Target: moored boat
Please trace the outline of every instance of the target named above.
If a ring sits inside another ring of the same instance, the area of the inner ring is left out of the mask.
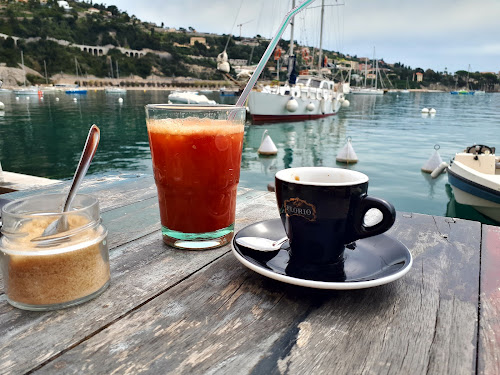
[[[249,92],[248,101],[248,110],[253,122],[267,122],[298,121],[319,118],[336,115],[344,102],[344,106],[350,102],[345,100],[344,87],[349,90],[349,85],[345,82],[335,82],[325,76],[332,74],[328,67],[328,59],[322,55],[322,38],[324,19],[324,2],[321,7],[320,34],[320,40],[317,70],[317,75],[309,75],[309,68],[301,70],[297,76],[293,37],[290,46],[287,64],[288,68],[288,82],[282,85],[267,85],[262,90]],[[301,54],[305,64],[309,67],[312,63],[313,59],[309,52],[308,48],[303,48]],[[279,72],[279,65],[282,49],[276,48],[274,58],[277,64],[276,72]],[[291,35],[293,35],[294,23],[291,23]],[[295,5],[295,1],[292,1],[292,9]]]
[[[78,86],[73,88],[72,88],[65,91],[66,94],[83,94],[83,95],[87,94],[87,89],[82,88]]]
[[[453,189],[454,197],[458,203],[471,206],[484,215],[495,221],[500,222],[500,158],[495,155],[495,148],[483,145],[474,145],[469,147],[463,152],[457,153],[448,169],[448,180]]]
[[[342,90],[342,85],[329,80],[314,76],[298,76],[296,84],[291,86],[287,84],[282,86],[265,86],[262,91],[252,91],[249,96],[248,102],[248,106],[251,117],[254,122],[300,121],[303,120],[320,118],[337,114],[341,106],[343,100],[345,100]]]
[[[213,100],[209,100],[205,95],[199,95],[198,92],[182,91],[176,91],[171,93],[168,97],[169,102],[175,104],[203,104],[214,105],[217,103]]]
[[[124,88],[116,87],[109,87],[104,89],[105,93],[110,94],[126,94],[127,92],[128,91]]]
[[[39,87],[35,86],[30,86],[32,87],[25,87],[18,89],[13,90],[14,94],[17,95],[42,95],[42,92]]]

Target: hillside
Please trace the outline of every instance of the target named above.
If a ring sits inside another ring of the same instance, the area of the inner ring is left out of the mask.
[[[80,75],[88,80],[117,77],[117,66],[120,78],[139,77],[143,79],[160,78],[188,77],[199,80],[222,80],[226,79],[216,68],[216,57],[227,46],[227,53],[229,57],[253,64],[257,63],[270,42],[258,36],[251,38],[241,38],[210,34],[199,34],[193,28],[173,30],[161,25],[146,23],[120,10],[114,5],[108,6],[75,1],[69,1],[70,11],[58,6],[56,0],[48,0],[43,4],[37,0],[30,0],[26,3],[9,1],[0,3],[0,65],[7,67],[19,67],[23,50],[25,65],[40,74],[29,74],[27,78],[32,84],[45,83],[45,66],[48,77],[75,75],[75,57],[78,62]],[[465,86],[466,71],[458,72],[456,76],[419,68],[413,69],[401,63],[388,64],[380,60],[380,67],[385,70],[384,80],[386,87],[404,88],[409,80],[412,88]],[[499,81],[497,76],[472,73],[470,83],[473,88],[485,87],[491,90]],[[322,52],[333,65],[350,63],[342,53],[327,50]],[[265,79],[274,79],[274,61],[267,63],[271,69],[265,69],[261,77]],[[419,83],[413,81],[416,72],[424,73],[424,81]],[[286,51],[289,46],[289,41],[281,40],[280,47]],[[361,60],[354,56],[347,59],[356,64]],[[11,77],[10,82],[23,83]],[[281,72],[283,80],[286,73]],[[5,82],[7,77],[0,76]],[[302,63],[300,56],[297,62]]]

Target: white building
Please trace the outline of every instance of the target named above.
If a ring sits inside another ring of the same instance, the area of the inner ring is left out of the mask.
[[[61,0],[57,1],[58,6],[62,8],[66,11],[69,11],[73,8],[71,7],[70,7],[67,1],[66,1]]]

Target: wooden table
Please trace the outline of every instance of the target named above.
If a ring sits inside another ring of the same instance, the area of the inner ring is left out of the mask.
[[[56,373],[101,374],[150,373],[265,374],[500,374],[500,228],[464,220],[416,214],[398,213],[397,221],[389,233],[404,243],[412,253],[415,262],[409,273],[395,282],[375,288],[349,291],[328,291],[303,288],[268,279],[246,268],[236,260],[228,246],[214,250],[197,252],[175,250],[164,245],[161,239],[156,190],[151,176],[112,176],[86,181],[83,191],[99,196],[104,222],[109,231],[112,284],[100,297],[77,307],[51,312],[27,312],[11,307],[2,292],[0,296],[0,373],[21,373],[52,374]],[[236,230],[257,221],[278,217],[273,193],[239,189]],[[9,193],[1,198],[13,199],[41,192],[65,191],[67,183],[36,191]]]

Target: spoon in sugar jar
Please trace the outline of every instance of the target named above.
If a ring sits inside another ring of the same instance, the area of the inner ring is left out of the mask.
[[[95,154],[100,138],[100,129],[94,124],[90,128],[86,142],[71,185],[63,208],[62,213],[68,212],[84,177],[87,172],[91,162]],[[61,215],[61,217],[49,224],[40,237],[32,239],[31,241],[36,241],[45,237],[49,237],[59,233],[67,231],[69,227],[66,215]]]

